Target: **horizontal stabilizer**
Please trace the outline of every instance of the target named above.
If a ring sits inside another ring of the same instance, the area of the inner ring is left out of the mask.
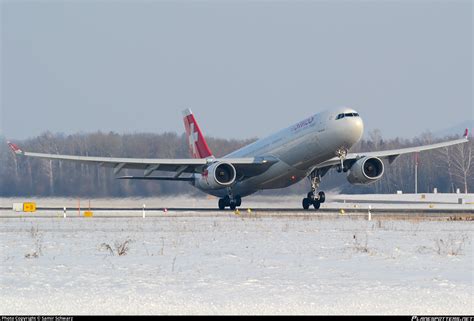
[[[120,177],[115,177],[118,179],[124,179],[143,180],[154,180],[173,181],[194,181],[194,178],[192,177],[173,177],[165,176],[161,177],[157,176],[148,176],[144,177],[138,176],[122,176]]]

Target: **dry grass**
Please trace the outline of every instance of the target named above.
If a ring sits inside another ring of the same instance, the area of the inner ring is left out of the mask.
[[[440,238],[435,238],[435,250],[438,255],[442,255],[455,256],[461,255],[464,247],[466,243],[469,239],[467,235],[462,235],[458,237],[453,236],[449,235],[447,241]]]
[[[457,216],[451,216],[446,220],[451,221],[474,221],[474,216],[465,216],[459,215]]]
[[[43,243],[43,234],[39,231],[38,227],[33,227],[33,225],[29,231],[30,236],[33,238],[34,242],[34,249],[31,253],[26,253],[24,257],[27,258],[37,258],[42,255],[43,255],[42,251]]]
[[[370,253],[370,249],[368,247],[368,236],[366,233],[365,238],[365,239],[363,243],[360,242],[359,239],[355,233],[353,236],[354,243],[353,245],[353,249],[357,252],[364,253]]]
[[[116,255],[121,256],[123,256],[127,254],[130,248],[129,249],[129,244],[134,241],[130,239],[126,239],[126,240],[121,242],[119,241],[115,241],[114,244],[114,248],[107,243],[102,243],[99,248],[100,250],[104,250],[109,252],[112,256]]]

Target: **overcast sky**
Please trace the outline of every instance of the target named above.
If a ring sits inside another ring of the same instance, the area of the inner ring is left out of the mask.
[[[473,118],[473,5],[471,1],[392,1],[388,2],[286,1],[231,1],[171,2],[153,1],[67,1],[1,1],[1,116],[0,134],[10,139],[23,139],[47,131],[68,133],[101,131],[130,132],[183,132],[181,111],[189,107],[194,111],[205,135],[229,138],[262,137],[321,110],[342,105],[356,108],[364,120],[366,132],[378,127],[385,137],[411,137],[427,130],[436,131]]]

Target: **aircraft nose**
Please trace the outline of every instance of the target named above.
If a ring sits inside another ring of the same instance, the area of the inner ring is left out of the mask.
[[[363,119],[362,121],[361,117],[353,117],[355,118],[351,119],[351,126],[352,136],[356,139],[354,143],[359,141],[362,137],[364,129]]]
[[[349,148],[356,143],[362,138],[364,127],[363,121],[359,114],[354,111],[350,111],[352,112],[347,112],[338,114],[335,119],[334,128],[336,135],[340,140],[340,145],[345,146]]]
[[[364,127],[362,119],[359,117],[354,117],[352,118],[348,118],[344,124],[341,135],[342,135],[345,146],[346,145],[349,147],[355,144],[362,138]]]

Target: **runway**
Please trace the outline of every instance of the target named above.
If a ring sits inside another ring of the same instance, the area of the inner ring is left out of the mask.
[[[369,211],[366,207],[357,207],[336,209],[334,208],[322,208],[318,210],[311,209],[306,211],[301,209],[293,208],[241,208],[234,211],[230,210],[223,211],[215,208],[146,208],[143,215],[143,208],[133,207],[95,207],[88,209],[83,209],[79,212],[77,208],[67,208],[64,214],[64,208],[56,207],[39,207],[35,213],[18,213],[6,208],[0,208],[0,218],[49,218],[56,217],[79,218],[84,218],[85,211],[93,212],[92,217],[109,218],[156,217],[214,217],[229,216],[252,217],[264,217],[285,218],[292,217],[296,218],[301,217],[323,218],[336,217],[368,217]],[[410,218],[471,220],[474,221],[474,209],[470,208],[466,209],[438,209],[434,208],[424,209],[402,208],[373,208],[369,212],[372,218],[410,219]]]
[[[297,196],[276,197],[260,196],[246,198],[242,206],[235,211],[229,210],[219,210],[216,206],[216,198],[185,197],[124,198],[102,199],[86,199],[56,198],[0,199],[0,218],[45,217],[76,217],[84,217],[84,211],[91,211],[93,217],[102,217],[106,218],[123,217],[154,217],[206,217],[235,216],[284,217],[288,216],[301,217],[313,217],[366,216],[370,215],[374,217],[429,218],[448,219],[454,217],[459,217],[470,220],[474,220],[474,194],[468,194],[461,195],[455,194],[383,194],[373,195],[329,195],[319,210],[310,209],[305,211],[300,207],[301,199]],[[30,201],[36,203],[36,212],[30,213],[13,211],[12,203]]]

